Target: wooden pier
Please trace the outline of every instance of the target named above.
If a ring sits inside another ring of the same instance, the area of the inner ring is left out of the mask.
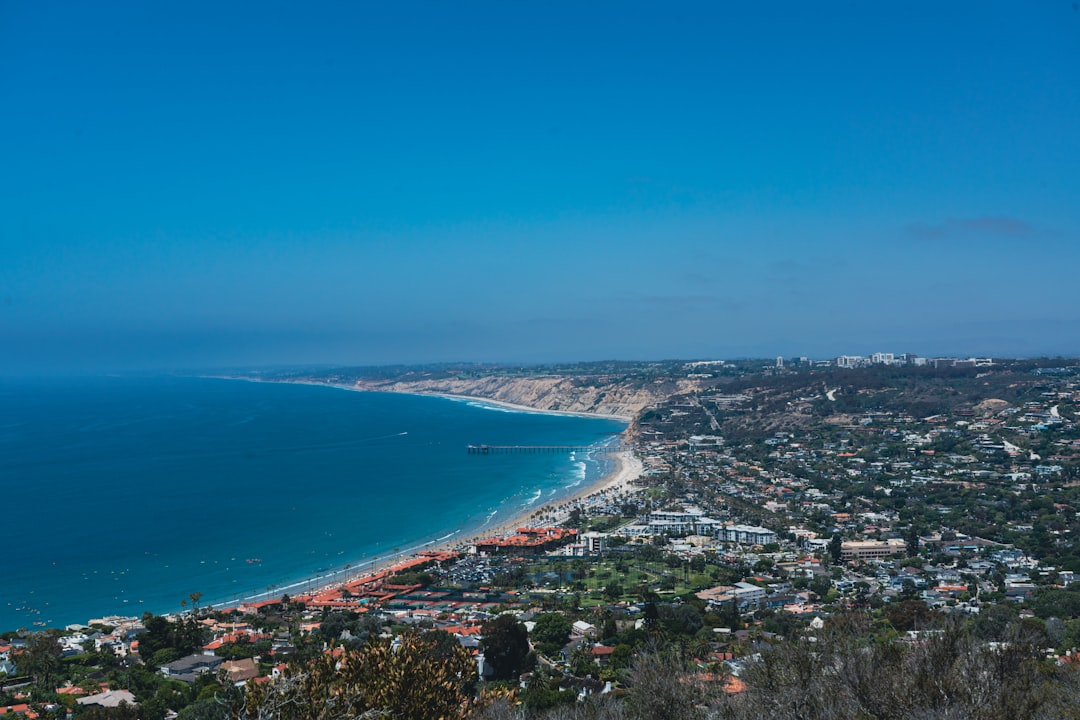
[[[467,445],[468,454],[488,455],[493,454],[525,454],[586,452],[601,453],[616,453],[629,450],[629,446],[619,445],[596,446],[552,445],[536,446],[516,445]]]

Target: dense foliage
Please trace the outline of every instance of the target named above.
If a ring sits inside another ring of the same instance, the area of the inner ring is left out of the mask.
[[[407,634],[400,637],[398,646],[385,639],[371,639],[360,649],[320,655],[304,665],[299,665],[272,682],[249,686],[240,716],[244,720],[343,720],[361,717],[373,711],[382,711],[399,720],[423,720],[466,717],[475,700],[476,666],[468,652],[459,647],[447,648],[438,646],[436,638],[418,634]]]

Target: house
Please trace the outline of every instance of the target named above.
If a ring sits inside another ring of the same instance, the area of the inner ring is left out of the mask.
[[[216,671],[224,662],[223,658],[203,655],[191,655],[160,667],[160,671],[165,677],[192,684],[203,673]]]
[[[587,645],[588,641],[585,637],[574,637],[560,650],[560,655],[563,663],[567,665],[571,663],[574,652]]]
[[[251,680],[259,676],[259,671],[253,658],[246,658],[241,660],[231,661],[227,661],[222,664],[220,669],[226,674],[228,681],[239,687],[245,685],[247,681]]]
[[[734,601],[734,587],[725,585],[720,585],[696,593],[697,597],[712,605],[720,605]]]
[[[126,690],[108,690],[101,693],[80,698],[75,701],[80,705],[89,706],[96,706],[114,708],[124,703],[133,707],[137,705],[134,694]]]
[[[611,658],[614,648],[598,644],[592,647],[591,652],[592,657],[599,667],[604,667],[607,665]]]

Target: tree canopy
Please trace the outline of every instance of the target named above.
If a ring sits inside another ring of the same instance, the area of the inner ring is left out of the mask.
[[[568,618],[560,613],[544,613],[537,616],[531,635],[538,649],[547,656],[558,652],[569,640],[572,624]]]
[[[532,660],[527,631],[523,624],[512,615],[503,614],[485,623],[482,627],[482,636],[481,645],[485,660],[491,666],[493,679],[502,680],[514,678],[531,668]]]

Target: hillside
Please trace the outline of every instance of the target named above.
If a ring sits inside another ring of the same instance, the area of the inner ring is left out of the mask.
[[[363,390],[470,396],[530,407],[539,410],[583,413],[618,417],[630,421],[644,408],[675,393],[691,389],[694,385],[688,380],[658,380],[643,384],[640,378],[586,378],[548,375],[523,377],[493,375],[482,377],[453,377],[382,380],[357,379],[354,386]]]

